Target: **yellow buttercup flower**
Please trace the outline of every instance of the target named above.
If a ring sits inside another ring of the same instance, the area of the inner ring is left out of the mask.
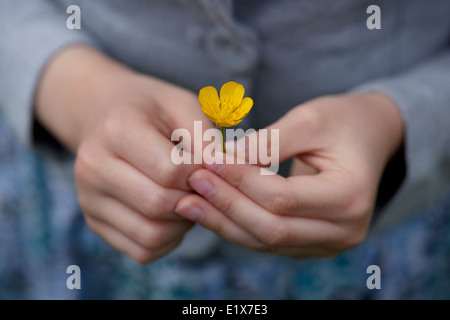
[[[239,124],[242,120],[249,112],[253,105],[253,101],[250,97],[243,98],[245,90],[241,84],[231,81],[223,85],[220,91],[220,99],[216,88],[209,86],[200,90],[199,99],[203,113],[220,128],[223,127],[230,127]]]
[[[253,105],[253,100],[248,97],[244,97],[245,90],[242,85],[233,81],[225,83],[221,88],[220,93],[220,99],[216,88],[209,86],[200,90],[199,95],[199,99],[203,113],[220,128],[222,134],[223,150],[225,153],[225,139],[224,128],[234,126],[240,123],[244,117],[248,114]]]

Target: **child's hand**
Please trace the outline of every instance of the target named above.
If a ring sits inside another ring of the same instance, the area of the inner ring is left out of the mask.
[[[278,175],[261,175],[258,166],[235,164],[221,164],[205,165],[206,169],[201,169],[193,173],[187,181],[199,195],[189,195],[180,200],[175,211],[182,216],[192,220],[233,242],[252,249],[298,257],[334,256],[343,250],[356,246],[364,240],[369,226],[380,179],[386,164],[402,143],[403,123],[397,108],[391,100],[379,93],[322,97],[299,106],[268,128],[280,129],[280,162],[295,155],[310,167],[296,168],[302,174],[285,178]]]
[[[174,145],[170,140],[173,130],[180,128],[193,129],[194,120],[204,120],[204,130],[210,121],[203,115],[196,95],[180,88],[150,77],[139,75],[88,49],[76,47],[68,50],[55,59],[43,77],[37,100],[37,114],[42,123],[76,153],[75,174],[79,201],[89,227],[113,246],[140,263],[147,263],[166,254],[176,247],[193,224],[173,212],[179,199],[193,191],[187,183],[187,178],[199,165],[175,165],[171,160],[171,152]],[[68,70],[66,66],[77,61],[84,61],[78,65],[78,69]]]
[[[166,254],[177,246],[192,223],[173,213],[176,202],[191,191],[186,179],[199,165],[176,165],[172,163],[170,155],[174,145],[170,140],[172,131],[180,127],[187,128],[193,125],[193,121],[203,118],[195,95],[153,80],[142,79],[142,83],[137,82],[135,86],[123,95],[112,101],[104,111],[94,116],[84,128],[82,140],[77,152],[75,171],[79,200],[87,222],[91,229],[100,235],[115,247],[140,262],[148,262]]]

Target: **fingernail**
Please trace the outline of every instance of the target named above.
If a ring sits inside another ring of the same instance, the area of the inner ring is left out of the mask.
[[[186,205],[175,208],[175,212],[187,219],[190,220],[197,222],[201,220],[204,214],[202,210],[198,207],[188,204]]]
[[[206,197],[211,197],[214,193],[214,188],[212,184],[207,180],[203,178],[189,178],[188,181],[189,185],[197,192],[202,195]]]

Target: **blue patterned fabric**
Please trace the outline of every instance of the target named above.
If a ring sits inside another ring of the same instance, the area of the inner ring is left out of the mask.
[[[379,235],[368,238],[363,244],[332,259],[320,259],[300,260],[270,255],[262,255],[250,258],[231,258],[218,252],[198,260],[189,260],[170,255],[146,266],[136,264],[130,259],[118,253],[90,231],[86,226],[76,200],[76,193],[71,175],[72,163],[66,159],[22,148],[15,140],[4,120],[0,117],[0,299],[450,299],[450,192],[425,210],[413,216],[394,229]],[[81,268],[81,290],[70,290],[66,287],[67,267],[74,264]],[[369,290],[366,285],[368,265],[378,265],[381,270],[381,290]]]

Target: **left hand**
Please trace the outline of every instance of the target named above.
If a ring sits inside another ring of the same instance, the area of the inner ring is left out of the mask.
[[[188,180],[191,187],[198,193],[186,196],[179,201],[175,210],[178,214],[211,230],[226,239],[254,250],[298,257],[332,257],[363,242],[367,234],[380,179],[387,163],[397,151],[403,141],[403,123],[396,105],[388,97],[378,93],[364,93],[322,97],[298,106],[267,129],[280,129],[279,153],[281,161],[293,157],[301,160],[317,172],[291,176],[287,178],[277,175],[260,175],[260,167],[248,164],[204,164],[204,168],[194,172]]]

